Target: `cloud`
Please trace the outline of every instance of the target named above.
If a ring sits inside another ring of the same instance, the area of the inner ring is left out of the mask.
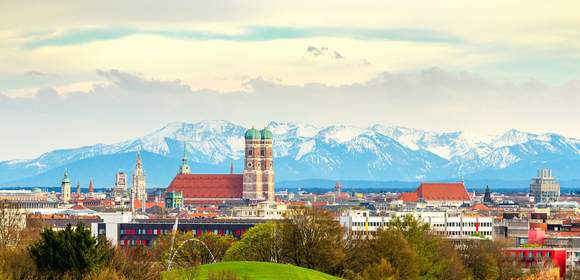
[[[143,35],[153,35],[168,38],[186,40],[204,41],[213,40],[249,42],[325,37],[347,38],[361,40],[376,40],[433,43],[466,43],[464,39],[453,35],[441,33],[433,30],[419,29],[377,28],[369,28],[321,27],[317,26],[301,27],[275,26],[247,26],[240,28],[240,32],[220,32],[205,30],[165,29],[142,29],[131,27],[116,27],[69,30],[53,34],[49,34],[43,38],[30,39],[25,45],[30,48],[38,48],[52,46],[63,46],[83,44],[94,42],[114,40],[130,36]]]
[[[53,88],[40,88],[34,97],[7,98],[0,95],[0,119],[18,119],[18,122],[0,122],[0,129],[3,133],[4,147],[18,147],[10,151],[0,150],[2,154],[22,153],[39,152],[54,148],[125,140],[173,121],[194,121],[208,119],[226,119],[249,125],[263,125],[272,120],[301,122],[322,125],[339,123],[364,126],[379,123],[443,131],[460,130],[477,133],[493,133],[512,128],[535,132],[556,132],[579,138],[577,124],[580,120],[576,105],[580,103],[580,82],[572,81],[562,86],[554,86],[533,80],[522,83],[497,81],[467,72],[446,71],[440,68],[429,68],[415,72],[384,72],[365,82],[334,86],[318,83],[309,83],[302,85],[288,85],[278,80],[259,77],[247,80],[244,91],[217,92],[210,90],[192,89],[183,82],[144,77],[118,70],[98,71],[107,82],[94,84],[90,91],[58,92]],[[28,139],[43,139],[42,144],[36,141],[22,142],[23,135]],[[538,110],[548,110],[550,114],[537,114]],[[67,134],[53,133],[64,130]]]
[[[97,70],[97,74],[102,77],[113,83],[121,89],[137,92],[154,93],[190,93],[191,89],[189,86],[183,83],[178,79],[173,81],[167,81],[152,79],[147,80],[136,75],[114,69],[106,71],[104,70]]]
[[[35,71],[29,71],[24,73],[27,76],[45,78],[58,78],[59,76],[58,74],[45,72]]]
[[[314,57],[327,57],[334,60],[340,60],[345,58],[342,54],[337,51],[333,50],[331,50],[327,47],[322,47],[318,48],[313,46],[308,46],[306,50],[306,53]]]

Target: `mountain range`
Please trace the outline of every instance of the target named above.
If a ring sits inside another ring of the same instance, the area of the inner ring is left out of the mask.
[[[274,134],[275,169],[277,182],[316,179],[386,181],[464,180],[527,180],[534,176],[538,168],[550,167],[559,180],[572,180],[580,178],[580,140],[553,133],[536,134],[515,130],[510,130],[498,135],[474,135],[459,131],[453,132],[438,132],[395,126],[374,125],[369,127],[359,127],[339,125],[320,127],[306,124],[271,122],[267,126]],[[0,187],[29,186],[58,186],[64,170],[68,169],[74,181],[79,181],[84,188],[90,178],[98,187],[112,187],[116,171],[124,170],[131,175],[134,165],[137,151],[141,151],[149,187],[166,187],[177,172],[184,145],[193,173],[227,173],[232,161],[236,172],[241,172],[243,162],[244,134],[246,127],[227,121],[201,121],[196,123],[173,122],[144,136],[113,144],[99,144],[77,148],[50,151],[33,159],[0,161]]]

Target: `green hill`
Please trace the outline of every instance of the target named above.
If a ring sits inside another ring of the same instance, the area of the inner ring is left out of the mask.
[[[269,279],[286,280],[339,280],[339,278],[317,271],[291,265],[273,263],[259,262],[219,262],[221,263],[209,264],[200,266],[195,274],[197,276],[193,279],[198,279],[203,280],[208,278],[208,271],[218,271],[225,270],[233,272],[239,277],[243,279],[258,280],[265,280]],[[177,270],[169,272],[162,273],[162,279],[166,280],[175,279],[192,279],[192,275],[191,270]]]

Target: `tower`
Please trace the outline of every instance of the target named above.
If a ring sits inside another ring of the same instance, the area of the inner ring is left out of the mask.
[[[66,203],[68,203],[71,199],[71,184],[67,170],[65,170],[64,175],[64,177],[61,183],[61,200]]]
[[[77,199],[78,198],[80,198],[81,194],[81,188],[80,181],[77,181],[76,192]]]
[[[146,177],[143,170],[141,156],[139,150],[137,154],[136,166],[132,179],[132,186],[131,188],[132,196],[137,199],[145,199],[145,201],[147,197],[146,188]]]
[[[179,169],[179,174],[190,174],[191,172],[190,167],[188,164],[186,145],[184,141],[184,147],[182,159],[182,163]]]
[[[546,202],[555,202],[559,200],[560,194],[560,186],[556,179],[552,176],[551,169],[544,168],[537,171],[537,177],[533,178],[530,187],[530,194],[534,196],[535,203]]]
[[[92,180],[91,178],[88,189],[88,194],[89,196],[93,196],[94,194],[94,189]]]
[[[273,135],[271,131],[265,128],[260,131],[261,137],[260,157],[261,161],[262,175],[262,184],[263,198],[269,201],[275,201],[274,184],[273,156],[273,150],[272,146],[273,142]]]
[[[486,186],[484,197],[484,203],[487,204],[493,204],[493,201],[491,197],[491,191],[489,187],[490,186]]]
[[[245,155],[243,175],[243,198],[253,200],[264,200],[263,194],[262,175],[262,161],[260,157],[261,143],[261,133],[253,127],[245,132]]]

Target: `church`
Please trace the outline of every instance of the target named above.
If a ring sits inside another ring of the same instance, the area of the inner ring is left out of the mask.
[[[183,196],[183,201],[185,205],[190,204],[219,204],[231,202],[252,201],[274,201],[274,185],[273,152],[272,148],[273,138],[273,133],[266,128],[260,130],[252,128],[245,131],[244,168],[242,174],[233,174],[233,165],[230,169],[230,174],[191,174],[191,172],[185,150],[180,168],[178,173],[167,188],[167,192],[181,192]]]

